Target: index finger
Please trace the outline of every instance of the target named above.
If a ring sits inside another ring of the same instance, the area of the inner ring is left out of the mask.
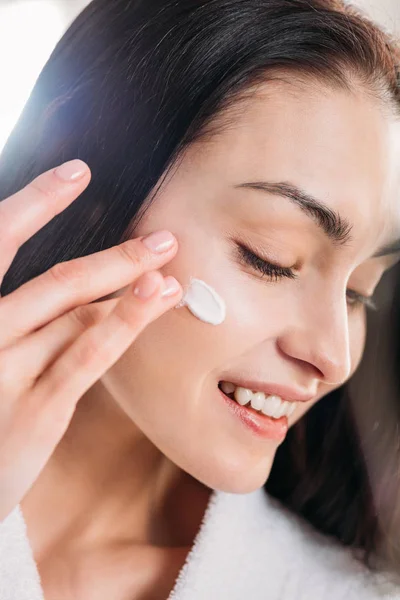
[[[77,159],[65,163],[40,175],[25,187],[13,195],[0,202],[0,282],[8,269],[19,247],[41,228],[64,209],[83,192],[90,182],[91,174],[88,165],[82,161]]]

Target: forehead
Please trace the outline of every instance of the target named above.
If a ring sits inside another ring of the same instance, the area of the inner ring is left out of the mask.
[[[400,231],[399,191],[400,153],[400,123],[386,114],[378,100],[361,88],[351,93],[344,90],[334,90],[316,82],[293,84],[280,81],[261,84],[249,97],[232,106],[220,134],[215,137],[213,150],[207,154],[214,170],[224,177],[234,178],[237,183],[266,179],[280,181],[291,180],[344,216],[356,227],[356,235],[373,243],[390,238],[391,230]]]

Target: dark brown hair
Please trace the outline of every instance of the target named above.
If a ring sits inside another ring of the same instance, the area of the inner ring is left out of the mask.
[[[0,158],[0,201],[25,185],[37,175],[69,159],[82,158],[92,169],[92,182],[82,196],[23,245],[2,282],[1,295],[6,295],[57,263],[102,250],[125,241],[149,204],[161,179],[176,162],[187,145],[217,132],[218,119],[257,83],[284,77],[295,84],[298,77],[349,91],[360,89],[378,99],[392,114],[399,115],[399,51],[394,39],[355,9],[337,0],[93,0],[69,28],[46,64],[23,113]],[[285,442],[280,446],[266,490],[324,532],[337,538],[341,543],[363,550],[365,562],[382,544],[383,528],[377,512],[376,497],[346,385],[323,399],[291,430]],[[366,376],[374,377],[374,368]]]

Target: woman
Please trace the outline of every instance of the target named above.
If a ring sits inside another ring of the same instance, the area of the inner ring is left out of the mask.
[[[378,598],[395,591],[388,587],[389,577],[366,567],[377,557],[385,535],[376,510],[374,493],[350,411],[347,388],[362,358],[366,334],[366,313],[379,280],[399,259],[400,226],[397,193],[399,122],[398,49],[385,33],[339,0],[258,0],[162,1],[94,0],[72,25],[51,56],[0,159],[1,217],[0,379],[2,443],[0,453],[0,598],[5,599],[223,599]]]

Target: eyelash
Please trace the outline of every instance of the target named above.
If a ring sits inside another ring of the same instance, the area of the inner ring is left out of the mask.
[[[292,280],[298,277],[291,268],[285,267],[266,261],[252,252],[249,248],[241,244],[237,244],[240,258],[245,261],[245,263],[251,266],[263,274],[270,278],[270,280],[276,282],[285,277]],[[374,311],[379,310],[374,300],[370,297],[364,296],[352,290],[347,290],[347,296],[353,301],[349,303],[350,309],[355,309],[358,307],[365,306],[369,309]]]

